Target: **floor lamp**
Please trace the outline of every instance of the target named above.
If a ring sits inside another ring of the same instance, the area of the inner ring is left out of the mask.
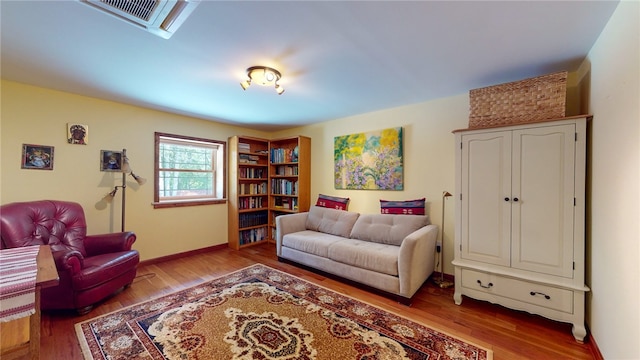
[[[125,219],[126,189],[127,187],[126,182],[126,178],[127,174],[131,175],[138,184],[141,185],[145,184],[147,180],[133,173],[130,166],[128,159],[126,155],[126,149],[123,149],[122,154],[122,164],[121,168],[122,172],[122,185],[115,186],[113,190],[107,195],[110,199],[114,198],[118,190],[118,188],[122,188],[121,197],[122,198],[121,205],[121,232],[125,232]]]
[[[442,206],[441,229],[440,233],[441,233],[440,249],[439,253],[440,273],[440,277],[433,280],[441,288],[450,288],[454,283],[444,280],[444,238],[445,208],[445,202],[447,198],[453,196],[448,192],[444,190],[442,197]]]

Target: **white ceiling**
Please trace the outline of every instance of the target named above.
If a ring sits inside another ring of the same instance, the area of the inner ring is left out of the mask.
[[[216,121],[266,130],[274,130],[323,121],[465,93],[472,89],[541,75],[562,70],[575,71],[592,46],[617,5],[618,1],[411,1],[203,1],[170,39],[165,40],[74,0],[56,1],[2,1],[0,5],[1,25],[1,74],[4,79]],[[273,66],[283,73],[281,84],[287,91],[279,97],[272,88],[252,86],[244,92],[238,83],[245,78],[245,69],[254,65]]]

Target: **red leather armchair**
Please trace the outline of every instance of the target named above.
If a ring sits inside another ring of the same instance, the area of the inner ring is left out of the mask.
[[[12,248],[33,245],[50,245],[59,275],[60,281],[58,286],[41,289],[41,309],[75,309],[80,315],[90,311],[94,305],[122,288],[129,287],[136,275],[136,268],[139,261],[139,252],[130,248],[137,238],[133,232],[125,232],[86,236],[86,224],[84,211],[80,205],[73,202],[44,200],[38,201],[10,203],[0,206],[0,226],[1,248]]]

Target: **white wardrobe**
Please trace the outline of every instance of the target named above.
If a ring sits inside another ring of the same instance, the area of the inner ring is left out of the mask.
[[[454,302],[460,306],[463,295],[573,324],[573,336],[581,343],[586,335],[584,320],[585,293],[590,290],[585,285],[585,187],[587,130],[588,115],[549,121],[477,130],[458,130],[454,132],[456,141],[456,217],[454,250],[455,284]]]

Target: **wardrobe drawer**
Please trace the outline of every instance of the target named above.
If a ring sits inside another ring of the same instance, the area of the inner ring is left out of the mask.
[[[569,313],[573,313],[573,291],[558,288],[511,278],[506,278],[498,275],[471,270],[466,269],[462,269],[462,286],[466,288],[516,300],[535,305]]]

